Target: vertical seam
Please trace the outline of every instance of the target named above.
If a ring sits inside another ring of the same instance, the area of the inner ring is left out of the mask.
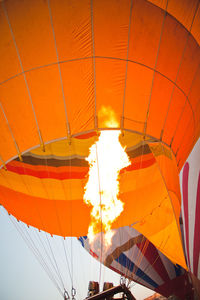
[[[93,74],[94,92],[94,116],[94,125],[95,129],[98,129],[97,110],[97,108],[96,99],[97,99],[96,94],[96,69],[95,52],[94,34],[94,19],[93,4],[93,0],[91,0],[91,28],[92,46],[92,56],[93,70]]]
[[[22,161],[22,159],[19,147],[17,143],[13,133],[10,125],[5,112],[1,103],[0,101],[0,107],[2,111],[8,127],[10,133],[16,149],[19,157],[20,161]]]
[[[121,122],[121,129],[125,128],[124,127],[124,114],[125,106],[126,90],[127,81],[128,65],[129,49],[130,40],[130,36],[131,22],[132,18],[133,4],[133,0],[131,0],[130,12],[129,19],[128,37],[127,46],[126,64],[125,75],[124,87],[123,100],[122,117]]]
[[[41,133],[35,111],[33,103],[32,98],[28,84],[26,76],[24,70],[22,62],[19,51],[15,38],[13,30],[10,22],[6,8],[4,2],[2,2],[2,4],[3,10],[7,20],[12,37],[13,42],[17,53],[17,55],[20,65],[24,79],[28,94],[31,105],[35,120],[38,133],[40,141],[40,143],[44,150],[44,145]]]
[[[48,5],[50,21],[53,35],[54,44],[56,53],[58,69],[59,69],[59,74],[61,86],[63,100],[65,113],[66,118],[67,132],[68,137],[70,137],[71,133],[70,131],[70,127],[68,118],[66,102],[64,91],[62,76],[61,71],[59,57],[57,46],[57,44],[56,40],[54,27],[53,22],[52,13],[50,3],[50,1],[48,0]]]
[[[145,121],[144,126],[144,136],[146,135],[147,125],[147,123],[149,115],[150,106],[152,95],[153,88],[154,84],[154,82],[156,71],[158,60],[159,55],[160,51],[161,42],[163,34],[165,22],[167,14],[168,0],[167,1],[165,11],[163,19],[161,31],[160,36],[158,47],[156,58],[153,74],[152,82],[151,87],[149,98],[147,112]]]
[[[200,64],[199,64],[196,71],[192,81],[191,84],[188,94],[186,97],[186,99],[184,105],[184,106],[181,113],[178,121],[173,135],[170,143],[170,147],[171,147],[174,140],[174,138],[178,129],[178,128],[180,124],[180,122],[182,118],[182,116],[185,110],[186,105],[188,102],[189,96],[192,89],[192,87],[196,78],[196,76],[197,76],[200,65]],[[193,116],[194,126],[195,128],[195,122],[196,124],[195,119],[194,111],[192,107],[192,106],[189,105],[189,106],[191,109]]]
[[[192,27],[194,22],[195,17],[199,7],[199,3],[198,1],[197,5],[192,21],[189,32],[187,32],[187,37],[186,41],[182,54],[179,66],[177,72],[175,80],[175,84],[176,84],[179,74],[180,70],[183,60],[184,56],[188,43],[191,32]],[[175,85],[173,85],[173,87],[169,102],[167,111],[164,122],[163,126],[161,130],[160,139],[162,140],[163,135],[167,119],[170,109],[171,104],[175,89]]]

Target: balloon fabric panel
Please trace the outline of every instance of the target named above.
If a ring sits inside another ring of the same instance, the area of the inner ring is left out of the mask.
[[[0,135],[1,143],[0,156],[2,164],[0,185],[1,193],[1,202],[7,210],[20,220],[54,234],[64,235],[86,235],[90,217],[90,209],[82,201],[88,166],[85,159],[99,129],[108,127],[101,122],[100,111],[102,107],[107,106],[114,110],[122,135],[121,141],[130,157],[131,165],[120,172],[120,196],[126,208],[113,225],[114,228],[126,225],[134,226],[170,258],[185,267],[185,263],[180,238],[180,229],[177,221],[180,210],[180,194],[177,181],[178,173],[199,136],[200,131],[199,92],[199,31],[198,27],[199,1],[145,1],[141,0],[111,1],[75,1],[67,2],[51,0],[47,1],[8,1],[0,3],[0,30],[2,38],[0,44],[1,65],[0,78]],[[162,144],[160,153],[152,146]],[[59,147],[56,151],[52,150],[55,144]],[[79,136],[81,141],[77,142]]]

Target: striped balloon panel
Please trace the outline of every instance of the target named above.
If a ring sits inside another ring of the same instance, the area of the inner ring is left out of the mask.
[[[86,236],[78,238],[82,245],[93,257],[97,259],[101,256],[104,264],[114,271],[146,287],[156,291],[161,287],[163,287],[162,292],[168,296],[167,283],[169,283],[176,278],[182,276],[186,271],[177,265],[175,265],[166,257],[150,242],[136,230],[130,227],[123,227],[113,232],[115,232],[110,246],[103,245],[102,253],[100,253],[100,242],[102,238],[100,234],[96,235],[94,242],[90,243],[89,239]],[[175,293],[175,285],[174,287],[174,295]],[[104,241],[104,234],[103,239]]]
[[[22,155],[22,160],[18,157],[7,163],[5,168],[0,169],[0,203],[5,207],[7,211],[18,219],[28,224],[50,233],[62,236],[78,236],[87,234],[90,221],[90,207],[85,204],[83,200],[84,190],[87,180],[89,165],[85,158],[88,156],[90,147],[97,139],[97,134],[95,131],[72,138],[69,142],[66,138],[45,145],[45,151],[40,147],[34,148]],[[129,166],[121,170],[120,175],[120,191],[122,200],[129,209],[125,210],[122,215],[117,221],[117,227],[131,224],[133,220],[133,214],[130,215],[130,209],[133,204],[132,198],[140,197],[140,199],[134,205],[135,210],[143,217],[144,211],[140,204],[141,197],[141,190],[154,200],[155,203],[145,205],[147,212],[151,212],[154,206],[158,206],[162,200],[157,195],[156,189],[154,190],[146,179],[151,177],[151,184],[159,188],[163,193],[163,198],[167,197],[167,192],[161,176],[158,170],[156,160],[160,157],[164,158],[173,164],[172,154],[168,148],[164,149],[158,142],[150,143],[147,140],[145,144],[140,135],[132,133],[124,133],[121,143],[126,146],[126,150],[131,162]],[[166,225],[164,221],[164,224],[160,224],[161,228]],[[136,190],[140,187],[140,193]],[[169,202],[168,198],[165,202]]]
[[[182,182],[182,200],[183,198],[182,207],[183,226],[184,232],[184,239],[186,255],[189,269],[199,280],[200,278],[200,259],[199,261],[200,253],[200,139],[194,148],[187,161],[183,168],[182,173],[180,177]]]

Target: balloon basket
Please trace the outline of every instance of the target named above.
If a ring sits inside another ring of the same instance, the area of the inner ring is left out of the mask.
[[[113,299],[118,300],[126,300],[124,299],[132,300],[136,300],[135,298],[130,291],[126,286],[127,285],[122,284],[115,287],[108,288],[107,290],[100,292],[99,292],[96,294],[88,297],[84,300],[109,300]],[[113,298],[114,294],[115,295],[119,293],[123,293],[122,297],[120,298]]]

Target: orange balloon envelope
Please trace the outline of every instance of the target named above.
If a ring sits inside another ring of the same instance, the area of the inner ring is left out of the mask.
[[[200,103],[199,99],[200,75],[200,9],[198,0],[165,1],[153,0],[100,0],[74,0],[70,1],[52,0],[22,1],[0,1],[0,139],[1,143],[0,152],[1,165],[0,178],[0,203],[19,220],[53,234],[64,236],[77,236],[86,235],[90,221],[90,208],[83,201],[84,187],[87,180],[88,164],[85,159],[88,155],[90,146],[96,141],[98,131],[107,129],[99,116],[99,112],[102,106],[109,107],[115,112],[122,133],[120,140],[131,160],[131,165],[121,170],[119,178],[120,186],[120,198],[124,204],[124,210],[113,224],[113,228],[130,225],[147,237],[155,246],[174,262],[186,267],[178,221],[181,201],[178,174],[200,133]]]

